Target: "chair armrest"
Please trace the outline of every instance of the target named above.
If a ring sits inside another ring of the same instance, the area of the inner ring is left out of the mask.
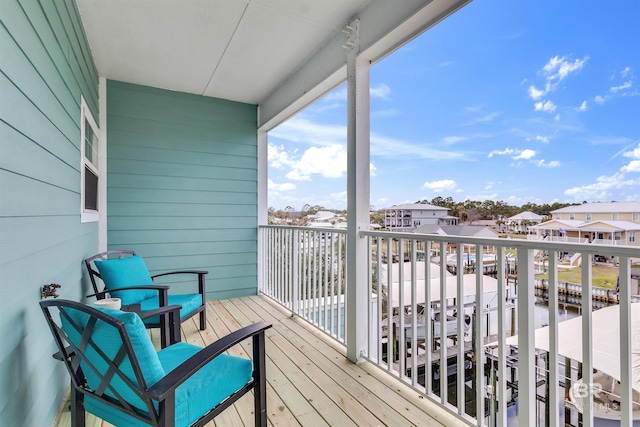
[[[113,289],[112,291],[116,291],[137,290],[157,290],[160,294],[163,291],[168,291],[171,287],[167,285],[139,285],[137,286],[131,286]],[[91,294],[84,296],[87,298],[95,296],[97,299],[101,299],[107,294],[111,292],[110,290],[105,290],[97,293]]]
[[[265,322],[258,322],[233,332],[225,336],[204,348],[171,371],[164,377],[150,388],[147,392],[150,398],[157,401],[162,401],[173,391],[190,377],[200,370],[204,366],[212,360],[230,348],[246,339],[257,335],[264,334],[265,330],[271,328],[273,325]],[[264,349],[257,349],[263,352]]]
[[[199,292],[202,296],[204,305],[206,301],[205,295],[206,291],[205,287],[205,277],[208,273],[208,271],[192,270],[179,270],[177,271],[166,272],[152,276],[150,277],[154,280],[158,277],[171,275],[182,274],[198,274],[198,286]]]
[[[153,317],[172,313],[175,317],[175,319],[179,319],[179,313],[182,307],[183,306],[177,305],[171,305],[167,306],[163,306],[156,309],[145,311],[136,311],[136,312],[142,320]]]
[[[155,275],[151,276],[152,279],[159,277],[168,275],[183,274],[193,274],[204,275],[208,274],[208,271],[190,270],[181,270],[177,271],[174,271],[162,273]]]

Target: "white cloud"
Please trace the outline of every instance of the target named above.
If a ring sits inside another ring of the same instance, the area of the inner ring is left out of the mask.
[[[341,125],[323,124],[317,123],[307,119],[299,117],[294,117],[269,132],[269,136],[293,142],[302,143],[312,146],[331,146],[337,144],[345,144],[347,132],[346,126]]]
[[[569,75],[578,71],[583,68],[589,58],[588,56],[578,59],[573,60],[564,56],[561,57],[556,55],[549,60],[542,68],[541,73],[545,79],[544,89],[538,89],[535,85],[530,85],[527,91],[530,98],[535,101],[534,106],[534,111],[554,112],[557,106],[548,100],[544,101],[543,98],[557,88],[559,83]]]
[[[622,90],[628,89],[632,87],[632,81],[628,81],[619,86],[612,87],[610,88],[610,92],[615,93]]]
[[[597,182],[595,183],[568,189],[563,193],[566,195],[572,197],[576,200],[605,200],[610,198],[610,190],[619,190],[625,188],[636,188],[640,183],[640,179],[633,180],[625,179],[624,173],[618,172],[610,176],[601,176],[597,178]]]
[[[346,173],[347,165],[347,153],[342,145],[334,145],[326,147],[312,147],[305,151],[301,158],[293,166],[291,171],[286,174],[286,178],[294,180],[307,181],[311,180],[311,175],[316,174],[326,178],[337,178],[341,177]]]
[[[389,99],[389,95],[391,91],[389,87],[386,84],[382,83],[375,87],[370,87],[370,96],[373,98],[379,98],[387,100]]]
[[[533,85],[529,85],[528,92],[529,97],[535,101],[539,100],[551,92],[555,90],[559,82],[571,74],[578,71],[585,65],[589,58],[588,55],[581,59],[572,60],[563,56],[561,57],[556,55],[549,60],[540,71],[545,78],[545,84],[544,89],[539,89]]]
[[[637,147],[631,151],[625,152],[623,154],[624,157],[629,157],[633,159],[640,159],[640,142]]]
[[[607,99],[608,98],[599,95],[594,98],[594,102],[595,102],[601,105],[605,103]]]
[[[557,108],[557,106],[552,102],[547,100],[547,101],[542,102],[542,101],[534,103],[534,109],[535,111],[554,112]]]
[[[268,189],[271,191],[281,192],[284,191],[291,191],[296,189],[296,185],[292,183],[289,183],[277,184],[270,179],[268,179]]]
[[[633,159],[629,163],[621,168],[621,172],[640,172],[640,143],[638,146],[632,150],[624,153],[623,154],[624,157],[627,157]]]
[[[501,112],[492,112],[484,115],[475,119],[471,120],[464,125],[469,126],[480,123],[486,123],[491,122],[496,118],[501,115]]]
[[[441,180],[437,181],[426,182],[423,184],[423,188],[433,191],[438,192],[448,192],[456,190],[457,185],[454,180]]]
[[[291,166],[296,162],[290,158],[289,153],[285,152],[283,146],[277,146],[270,144],[268,146],[268,161],[271,166],[277,169],[283,169]]]
[[[443,138],[443,143],[448,144],[446,145],[454,144],[460,142],[462,142],[468,140],[468,138],[467,137],[455,136],[450,136]]]
[[[626,165],[621,168],[621,171],[626,172],[640,172],[640,160],[633,160],[628,164]]]
[[[508,148],[507,148],[503,150],[495,150],[491,151],[488,155],[489,158],[493,157],[495,155],[510,155],[515,153],[519,151],[516,150]]]
[[[347,129],[342,125],[321,124],[305,118],[295,117],[269,132],[269,136],[287,141],[306,144],[310,146],[318,146],[325,147],[339,145],[346,147]],[[419,158],[431,160],[469,160],[470,156],[466,153],[458,149],[448,151],[432,148],[431,144],[421,141],[419,144],[383,136],[372,132],[370,136],[370,148],[372,156],[379,156],[399,158]],[[435,143],[432,145],[441,145]]]
[[[561,165],[562,164],[558,161],[551,161],[547,162],[543,159],[540,160],[536,162],[536,164],[539,167],[550,168],[560,167]]]
[[[532,158],[536,155],[535,151],[530,149],[527,149],[520,151],[517,155],[512,158],[515,160],[522,160],[520,159],[528,160]]]
[[[372,203],[375,209],[380,209],[385,206],[389,202],[389,198],[387,197],[383,197],[376,200]]]
[[[469,160],[469,155],[460,149],[446,151],[433,148],[428,143],[414,144],[409,142],[383,136],[376,134],[372,132],[370,138],[371,146],[370,151],[372,156],[400,158],[418,158],[430,160]]]
[[[544,136],[538,135],[532,138],[526,138],[526,141],[530,142],[532,141],[539,142],[547,144],[550,142],[549,138]]]
[[[343,205],[343,206],[347,204],[347,191],[343,191],[341,192],[332,193],[329,195],[330,203],[329,205],[327,202],[327,205],[332,206],[339,206]]]
[[[542,90],[538,90],[535,86],[531,85],[528,90],[529,95],[533,100],[537,100],[546,95],[546,92]]]
[[[636,191],[640,186],[640,177],[627,178],[627,173],[640,172],[640,142],[634,149],[623,153],[623,156],[632,159],[629,163],[621,167],[619,171],[612,175],[598,177],[595,183],[567,189],[564,194],[572,197],[576,200],[603,200],[610,199],[612,195],[611,190],[627,190]],[[628,196],[632,199],[636,196]]]
[[[583,112],[588,110],[588,106],[587,101],[583,101],[581,105],[577,108],[577,111],[579,111]]]
[[[581,59],[577,59],[573,61],[564,57],[555,56],[549,60],[549,62],[542,68],[547,77],[547,80],[557,80],[559,81],[565,78],[570,74],[580,70],[585,65],[589,58],[588,55]]]

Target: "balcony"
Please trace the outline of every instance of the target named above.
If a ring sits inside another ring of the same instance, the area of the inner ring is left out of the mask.
[[[608,417],[618,420],[615,425],[635,425],[640,407],[640,394],[633,373],[639,364],[635,331],[640,315],[638,300],[637,270],[630,268],[632,262],[640,262],[638,248],[597,246],[598,253],[619,258],[619,290],[613,299],[591,285],[592,262],[581,264],[582,286],[559,283],[558,253],[579,253],[583,260],[594,258],[592,245],[510,239],[479,239],[363,231],[359,237],[367,241],[367,299],[354,303],[347,300],[347,232],[343,230],[266,226],[260,228],[263,248],[261,295],[208,302],[208,329],[200,332],[194,320],[182,325],[183,340],[202,346],[237,328],[261,319],[274,323],[267,335],[268,408],[270,425],[490,425],[596,425]],[[353,310],[366,310],[366,344],[360,364],[347,361],[348,329]],[[250,398],[235,405],[215,420],[220,425],[252,425]],[[611,366],[603,366],[603,349],[612,346],[620,377],[611,378]],[[592,332],[579,335],[578,344],[567,351],[567,342],[576,341],[565,332],[569,324]],[[62,410],[53,426],[69,424],[69,413]],[[482,262],[483,268],[477,273],[454,275],[449,270],[466,272]],[[548,276],[542,293],[536,276],[544,270]],[[603,325],[620,331],[616,337],[603,335]],[[251,352],[247,343],[232,354],[246,356]],[[89,418],[88,425],[109,426],[96,418]],[[482,271],[495,271],[494,277],[482,276]],[[386,254],[398,261],[388,264]],[[159,346],[155,330],[151,336]]]
[[[396,381],[369,363],[354,365],[346,360],[344,347],[320,332],[298,317],[291,317],[289,312],[265,296],[253,296],[209,302],[207,317],[209,324],[207,330],[199,331],[196,321],[190,320],[182,325],[183,340],[201,346],[211,343],[218,337],[258,320],[266,320],[273,324],[266,337],[267,369],[267,401],[269,426],[287,426],[310,425],[316,426],[415,425],[455,425],[455,420],[415,393],[407,386]],[[247,396],[215,418],[215,426],[253,426],[253,400]],[[70,421],[67,401],[61,406],[66,409],[61,412],[53,427],[69,426]],[[240,348],[234,348],[234,355],[251,357],[250,341]],[[107,427],[112,425],[88,415],[87,426]],[[159,347],[159,337],[152,330],[152,334],[155,344]]]
[[[596,425],[607,419],[629,427],[639,418],[640,393],[638,380],[632,375],[639,365],[635,326],[640,317],[639,304],[632,304],[637,285],[632,264],[640,262],[640,251],[635,247],[590,245],[585,243],[478,238],[361,231],[356,238],[366,241],[366,275],[356,278],[356,286],[366,287],[365,297],[350,301],[347,255],[347,231],[267,226],[261,227],[261,292],[283,306],[293,317],[304,319],[340,346],[354,347],[352,340],[365,342],[357,353],[368,371],[374,366],[454,417],[458,422],[470,425]],[[593,287],[593,258],[596,253],[619,260],[619,268],[612,266],[619,278],[615,299]],[[563,268],[576,268],[580,273],[581,285],[568,287],[557,279]],[[577,254],[578,266],[560,266],[560,254]],[[546,277],[545,291],[535,293],[542,274]],[[448,265],[453,271],[474,272],[455,276],[449,272]],[[495,271],[493,277],[483,275],[482,271]]]

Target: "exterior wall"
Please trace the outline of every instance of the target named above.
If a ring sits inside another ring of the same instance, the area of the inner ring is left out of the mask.
[[[449,222],[441,219],[448,215],[448,210],[428,210],[406,209],[387,209],[385,212],[385,227],[399,229],[408,230],[425,225],[445,225]]]
[[[588,220],[587,213],[577,212],[573,213],[567,212],[561,212],[563,213],[554,214],[554,219],[570,220],[591,221],[613,221],[613,212],[597,212],[591,213],[591,218]],[[636,213],[636,221],[634,221],[634,217],[633,213],[629,212],[618,212],[616,220],[621,221],[640,222],[637,219],[638,215]]]
[[[133,249],[144,257],[152,274],[177,269],[193,269],[208,270],[207,283],[208,299],[257,294],[257,106],[111,81],[107,82],[108,175],[107,179],[108,209],[108,249]]]
[[[0,426],[51,426],[57,412],[64,391],[68,386],[68,375],[62,364],[53,360],[54,343],[39,306],[41,287],[52,282],[63,285],[59,292],[62,298],[79,300],[89,292],[87,282],[83,280],[82,259],[98,250],[98,224],[80,222],[80,97],[84,96],[94,116],[98,118],[98,77],[74,0],[0,0],[0,159],[0,337]]]

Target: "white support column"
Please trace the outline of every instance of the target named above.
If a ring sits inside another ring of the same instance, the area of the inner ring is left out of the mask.
[[[517,257],[517,290],[518,300],[517,304],[518,336],[518,414],[518,424],[524,426],[531,426],[536,425],[536,388],[535,365],[535,348],[534,343],[535,337],[534,326],[534,258],[532,249],[518,248]]]
[[[100,172],[98,195],[98,209],[99,215],[98,222],[98,248],[99,252],[107,251],[107,171],[107,81],[105,77],[99,77],[98,86],[99,95],[98,100],[98,121],[99,133],[98,137],[99,141],[99,163],[98,167]]]
[[[266,131],[258,129],[257,134],[257,170],[258,174],[257,183],[257,226],[268,224],[268,137]],[[262,291],[264,284],[266,267],[265,256],[266,252],[265,241],[265,229],[258,229],[258,252],[257,256],[258,270],[258,292]]]
[[[359,237],[359,232],[368,228],[369,222],[370,190],[370,158],[369,135],[370,131],[369,112],[369,61],[359,57],[359,20],[355,19],[347,28],[348,37],[345,47],[347,51],[347,164],[348,222],[347,245],[347,309],[346,330],[347,356],[352,362],[356,363],[362,360],[361,356],[366,350],[368,329],[367,324],[367,239]]]

